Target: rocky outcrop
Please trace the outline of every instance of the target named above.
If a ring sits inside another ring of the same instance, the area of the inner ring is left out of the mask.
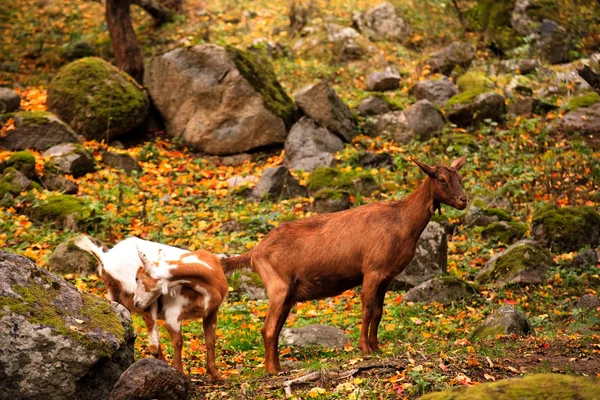
[[[550,253],[538,244],[532,241],[524,240],[514,244],[503,251],[495,255],[486,263],[484,267],[476,276],[476,281],[480,283],[489,284],[495,287],[500,287],[510,284],[516,284],[527,285],[544,283],[548,268],[552,265],[552,258]]]
[[[527,231],[527,225],[520,222],[510,221],[498,221],[500,222],[495,222],[485,227],[481,232],[482,238],[491,241],[504,244],[511,244],[519,240],[523,239]]]
[[[84,399],[107,399],[112,388],[124,371],[133,363],[134,335],[131,317],[124,307],[92,295],[83,293],[62,279],[38,267],[26,258],[0,250],[0,339],[2,374],[0,388],[5,398]]]
[[[466,42],[457,41],[431,54],[424,59],[421,64],[423,66],[428,65],[431,72],[438,72],[443,74],[449,76],[455,67],[459,67],[466,69],[469,67],[476,54],[476,46]]]
[[[317,346],[321,346],[327,348],[343,349],[345,345],[350,341],[343,331],[335,327],[323,325],[309,325],[301,328],[284,328],[281,333],[280,340],[288,346],[308,347]]]
[[[0,136],[0,146],[12,150],[24,150],[28,149],[45,150],[49,147],[68,142],[77,143],[81,143],[80,139],[70,127],[54,115],[50,113],[41,111],[25,111],[14,114],[14,124],[15,128],[7,131],[5,135]]]
[[[17,111],[20,107],[20,102],[21,100],[19,95],[15,92],[7,88],[0,87],[0,113],[11,113]]]
[[[88,173],[96,171],[93,158],[85,149],[81,144],[70,143],[66,143],[54,146],[44,152],[43,155],[48,158],[46,165],[46,170],[54,172],[59,172],[63,174],[69,174],[75,177],[81,177]]]
[[[364,13],[355,13],[353,16],[353,24],[360,32],[371,40],[376,41],[380,41],[387,40],[400,42],[408,38],[412,35],[412,28],[404,19],[397,15],[396,11],[393,5],[388,2],[384,2],[370,9]]]
[[[595,247],[600,243],[600,214],[593,208],[588,206],[574,207],[563,207],[559,208],[550,204],[535,210],[532,220],[531,231],[536,241],[545,246],[551,247],[555,252],[568,252],[577,251],[586,246]]]
[[[334,153],[343,149],[343,144],[340,138],[330,132],[325,128],[320,126],[307,117],[302,117],[292,128],[286,140],[284,148],[285,152],[283,163],[288,168],[292,170],[297,170],[312,171],[318,167],[330,167],[334,161]]]
[[[479,339],[490,338],[494,338],[499,335],[514,335],[524,336],[528,335],[532,329],[531,324],[525,314],[511,305],[505,305],[486,318],[482,325],[473,331],[471,337]]]
[[[349,142],[358,134],[356,127],[356,123],[348,106],[340,99],[332,88],[328,85],[325,80],[315,85],[304,88],[296,96],[296,102],[304,114],[344,140]]]
[[[467,90],[453,97],[446,103],[444,107],[447,119],[451,122],[459,126],[464,127],[481,122],[487,119],[498,122],[503,120],[506,110],[504,97],[498,93],[484,87]]]
[[[138,361],[132,365],[125,371],[116,384],[110,395],[110,400],[151,400],[155,399],[170,400],[186,400],[192,398],[194,391],[193,384],[185,374],[171,367],[162,360],[145,358]]]
[[[436,80],[425,80],[417,82],[412,88],[412,92],[415,96],[417,100],[429,100],[433,105],[442,106],[451,98],[459,93],[459,92],[455,85],[448,79],[446,77]]]
[[[56,114],[79,134],[89,139],[103,140],[107,141],[120,135],[131,131],[141,125],[148,115],[150,102],[146,93],[130,76],[100,58],[90,57],[77,60],[61,68],[49,85],[47,98],[48,110]]]
[[[287,168],[283,166],[272,168],[268,168],[264,170],[257,184],[253,190],[252,195],[257,198],[263,199],[268,198],[274,200],[279,200],[306,196],[306,188],[300,185],[298,181],[292,176]]]
[[[447,266],[447,254],[448,246],[447,235],[442,225],[436,222],[429,222],[418,241],[414,257],[402,273],[401,273],[393,279],[390,287],[394,290],[411,288],[431,279],[446,272]]]
[[[91,210],[85,201],[78,197],[66,194],[62,195],[57,194],[48,197],[30,210],[28,213],[34,221],[57,224],[66,229],[77,230],[91,214]]]
[[[321,167],[314,170],[309,177],[308,182],[309,195],[313,196],[318,192],[324,189],[342,190],[354,195],[369,196],[379,188],[378,183],[370,172],[364,171],[345,171],[343,172],[338,169],[334,168]]]
[[[164,119],[169,136],[181,137],[185,144],[199,150],[218,155],[237,153],[263,146],[284,143],[287,136],[287,129],[293,124],[295,117],[295,106],[278,81],[269,63],[256,55],[230,47],[224,48],[213,44],[176,49],[148,60],[145,69],[144,81],[156,107]]]

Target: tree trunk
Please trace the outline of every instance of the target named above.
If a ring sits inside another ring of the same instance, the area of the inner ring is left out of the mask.
[[[173,20],[175,13],[171,10],[163,6],[156,1],[152,0],[133,0],[132,3],[137,5],[142,8],[152,16],[154,20],[157,27],[162,25]]]
[[[110,35],[117,66],[129,74],[141,84],[143,80],[143,62],[142,55],[133,26],[130,15],[130,8],[131,0],[106,0],[106,19],[107,25]]]

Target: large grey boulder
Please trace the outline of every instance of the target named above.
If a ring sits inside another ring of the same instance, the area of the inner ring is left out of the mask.
[[[343,349],[345,345],[349,342],[349,339],[341,329],[335,327],[323,325],[310,325],[300,328],[284,328],[281,333],[280,340],[288,346],[308,347],[315,346],[321,346],[327,348]]]
[[[48,158],[47,165],[47,169],[65,174],[69,174],[75,177],[79,177],[91,172],[95,172],[95,167],[93,157],[85,149],[81,144],[69,143],[66,143],[54,146],[44,152],[43,155]]]
[[[430,71],[435,73],[436,72],[449,76],[454,68],[458,66],[466,70],[470,65],[476,54],[476,47],[472,44],[460,41],[456,41],[445,47],[431,54],[424,59],[421,64],[430,66]]]
[[[436,80],[425,80],[417,82],[413,87],[412,91],[417,100],[427,100],[438,106],[442,106],[452,97],[458,94],[459,92],[456,86],[448,79],[446,77]]]
[[[404,144],[417,137],[421,141],[426,141],[434,134],[442,130],[445,125],[445,120],[443,115],[439,109],[434,106],[427,100],[420,100],[403,111],[396,111],[373,117],[367,128],[373,136],[378,136],[386,134],[390,134],[397,143]]]
[[[284,143],[287,136],[287,127],[291,126],[295,117],[295,106],[278,81],[269,63],[255,55],[231,47],[225,48],[213,44],[176,49],[147,60],[144,81],[155,105],[165,121],[167,131],[170,136],[181,137],[186,145],[205,152],[219,155],[237,153],[264,146]]]
[[[315,85],[304,88],[296,96],[296,102],[305,115],[309,117],[346,141],[351,141],[358,133],[356,127],[356,123],[349,108],[337,95],[334,90],[330,87],[326,81],[322,81]]]
[[[447,270],[447,252],[448,246],[447,235],[442,225],[432,221],[427,226],[418,240],[414,258],[402,272],[394,278],[390,286],[393,290],[397,290],[411,288],[442,274]]]
[[[403,300],[409,302],[420,302],[429,303],[433,302],[444,303],[449,303],[461,300],[476,292],[468,283],[459,279],[447,277],[441,278],[435,278],[424,282],[410,289],[407,293],[402,296]]]
[[[531,324],[525,314],[511,305],[504,305],[495,312],[486,318],[486,320],[472,333],[471,337],[480,339],[489,338],[494,338],[499,335],[513,335],[526,336],[531,332],[532,328]]]
[[[253,190],[252,195],[257,198],[268,198],[274,200],[278,200],[299,197],[305,197],[307,193],[306,188],[300,185],[298,181],[292,176],[287,168],[283,166],[278,166],[280,167],[268,168],[264,170],[257,184]]]
[[[557,64],[569,62],[569,51],[572,47],[568,34],[565,28],[553,21],[548,19],[544,19],[539,29],[539,35],[534,43],[534,50],[543,58],[551,64]]]
[[[19,95],[15,92],[7,88],[0,87],[0,113],[8,113],[13,112],[19,109],[21,100]]]
[[[155,399],[168,400],[183,400],[190,399],[194,392],[193,384],[190,380],[184,373],[173,368],[163,361],[156,359],[145,358],[136,362],[125,371],[116,384],[110,395],[110,400],[151,400]]]
[[[495,255],[485,264],[483,269],[476,276],[476,282],[484,284],[489,284],[494,287],[502,287],[509,284],[531,285],[543,283],[545,279],[548,268],[552,265],[552,256],[548,251],[535,242],[528,240],[522,240],[510,246],[505,250]]]
[[[134,361],[134,330],[129,312],[122,306],[82,292],[62,279],[40,268],[24,257],[0,250],[0,355],[0,390],[2,398],[23,399],[80,399],[105,400],[121,375]]]
[[[498,122],[502,121],[506,111],[505,98],[497,92],[482,88],[468,90],[453,97],[445,104],[445,110],[447,119],[451,122],[459,126],[464,127],[481,122],[487,119]]]
[[[81,249],[73,244],[72,240],[58,244],[48,261],[48,266],[52,273],[64,275],[65,274],[74,274],[87,275],[97,273],[98,265],[97,259],[89,253]],[[91,239],[99,246],[104,247],[102,243],[94,239]]]
[[[389,66],[380,71],[374,71],[369,74],[366,80],[366,84],[367,90],[372,91],[385,91],[398,89],[400,85],[400,80],[401,78],[399,70],[397,68],[392,66]]]
[[[285,153],[283,162],[285,166],[291,170],[298,170],[311,171],[318,167],[330,167],[334,161],[333,154],[343,149],[343,143],[340,138],[330,132],[325,128],[320,126],[309,118],[303,117],[293,126],[286,140],[284,148]]]
[[[353,18],[354,26],[364,35],[374,41],[381,41],[385,40],[398,41],[402,41],[412,35],[412,28],[404,19],[397,15],[396,11],[393,5],[388,2],[384,2],[370,9],[364,13],[354,13]]]
[[[0,137],[0,146],[12,150],[24,150],[28,149],[45,150],[52,146],[68,142],[77,143],[81,143],[81,141],[74,131],[66,124],[53,114],[47,112],[37,111],[32,112],[19,112],[14,115],[14,121],[15,129],[7,131],[5,135]]]
[[[89,139],[103,140],[107,141],[138,127],[144,122],[149,113],[150,103],[147,93],[137,84],[133,78],[106,61],[96,57],[86,57],[70,63],[60,69],[48,86],[47,104],[49,111],[54,113],[69,125],[79,134]]]

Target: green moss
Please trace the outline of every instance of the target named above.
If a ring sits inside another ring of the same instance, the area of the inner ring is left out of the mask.
[[[476,97],[484,93],[492,91],[488,88],[480,87],[479,88],[471,89],[458,94],[449,99],[445,105],[445,109],[448,109],[455,105],[471,103],[474,99]]]
[[[559,11],[558,2],[555,0],[537,0],[531,5],[533,6],[527,8],[526,13],[529,17],[531,19],[536,22],[540,22],[545,19],[549,19],[557,22],[561,22]]]
[[[558,208],[551,204],[539,208],[534,213],[532,220],[532,232],[536,231],[541,224],[545,235],[549,241],[549,244],[561,251],[577,251],[585,245],[585,240],[591,237],[585,233],[599,228],[600,224],[600,214],[593,208],[588,206],[572,207],[564,207]]]
[[[494,326],[482,326],[478,328],[468,337],[472,340],[474,339],[495,338],[499,335],[504,335],[506,334],[504,326],[499,325]]]
[[[105,139],[130,130],[141,124],[147,116],[149,108],[149,100],[147,95],[130,76],[100,58],[90,57],[77,60],[61,68],[48,87],[48,109],[55,112],[78,133],[90,138]]]
[[[504,51],[519,46],[523,41],[512,28],[510,17],[514,7],[515,0],[478,0],[476,5],[469,9],[465,14],[469,28],[476,31],[484,32],[486,43],[493,46],[502,51]]]
[[[294,123],[296,108],[294,103],[285,91],[277,79],[270,63],[254,54],[229,46],[226,49],[240,73],[261,96],[267,109],[284,120],[288,127]]]
[[[18,184],[14,183],[16,176],[17,171],[12,167],[10,167],[5,169],[3,174],[0,178],[0,198],[4,197],[7,194],[19,195],[24,189]]]
[[[25,111],[19,112],[14,114],[14,118],[22,121],[24,126],[35,125],[45,125],[52,121],[53,117],[56,117],[51,113],[43,111]]]
[[[462,92],[473,89],[482,88],[493,88],[493,82],[485,76],[485,74],[481,72],[471,71],[473,72],[468,72],[458,78],[457,82],[458,89]]]
[[[112,309],[109,303],[103,300],[87,294],[83,294],[83,305],[77,314],[72,317],[85,321],[80,324],[67,322],[68,316],[63,308],[54,302],[59,293],[59,284],[42,275],[51,285],[47,288],[33,281],[27,287],[21,286],[13,286],[12,290],[21,298],[5,297],[0,297],[0,316],[12,313],[23,316],[32,324],[38,324],[50,327],[56,333],[73,339],[87,348],[96,351],[103,356],[110,356],[112,352],[111,344],[94,339],[84,334],[99,328],[114,335],[117,339],[122,341],[125,335],[125,330],[118,316]]]
[[[482,210],[482,214],[488,216],[493,216],[497,217],[499,221],[509,221],[512,219],[510,215],[507,211],[497,208],[489,207],[491,208],[486,208]]]
[[[571,399],[588,400],[597,399],[597,395],[600,391],[600,380],[593,377],[570,376],[561,374],[536,374],[520,378],[508,379],[474,386],[449,389],[443,392],[433,393],[423,396],[421,400],[485,400],[489,399],[500,400],[535,400],[539,399],[550,400],[558,400]]]
[[[344,190],[328,189],[322,189],[315,193],[313,197],[316,199],[321,200],[338,200],[342,198],[346,195],[348,195],[348,192]]]
[[[482,237],[491,240],[506,244],[522,239],[527,231],[527,225],[520,222],[514,222],[500,223],[496,222],[484,228],[481,232]]]
[[[35,166],[36,162],[35,157],[31,152],[27,151],[21,151],[13,153],[7,160],[7,165],[13,167],[18,170],[27,175],[30,173],[35,173]]]
[[[598,93],[591,91],[593,92],[588,92],[582,95],[574,97],[565,105],[565,110],[570,111],[578,108],[591,106],[600,101],[600,96]]]
[[[499,256],[491,270],[477,277],[477,282],[484,283],[500,280],[506,280],[511,278],[521,271],[531,270],[542,265],[550,265],[552,261],[552,257],[548,251],[540,247],[525,243],[508,249],[504,253]]]
[[[342,172],[334,168],[328,167],[321,167],[314,170],[309,177],[308,182],[308,188],[313,193],[317,192],[323,189],[335,189],[356,192],[363,194],[373,187],[378,185],[373,175],[366,171],[358,171]]]
[[[83,218],[87,213],[87,206],[83,200],[71,195],[56,195],[47,198],[45,201],[33,209],[33,216],[38,220],[52,220],[61,218],[70,215],[74,215],[79,219]]]
[[[376,97],[381,99],[386,102],[386,103],[390,108],[390,110],[395,111],[401,110],[404,108],[402,104],[396,100],[391,98],[383,93],[378,92],[374,92],[369,94],[369,97]]]

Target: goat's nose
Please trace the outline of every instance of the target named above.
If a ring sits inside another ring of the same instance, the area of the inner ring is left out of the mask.
[[[461,196],[459,199],[462,203],[466,203],[467,202],[467,198],[466,196]]]

